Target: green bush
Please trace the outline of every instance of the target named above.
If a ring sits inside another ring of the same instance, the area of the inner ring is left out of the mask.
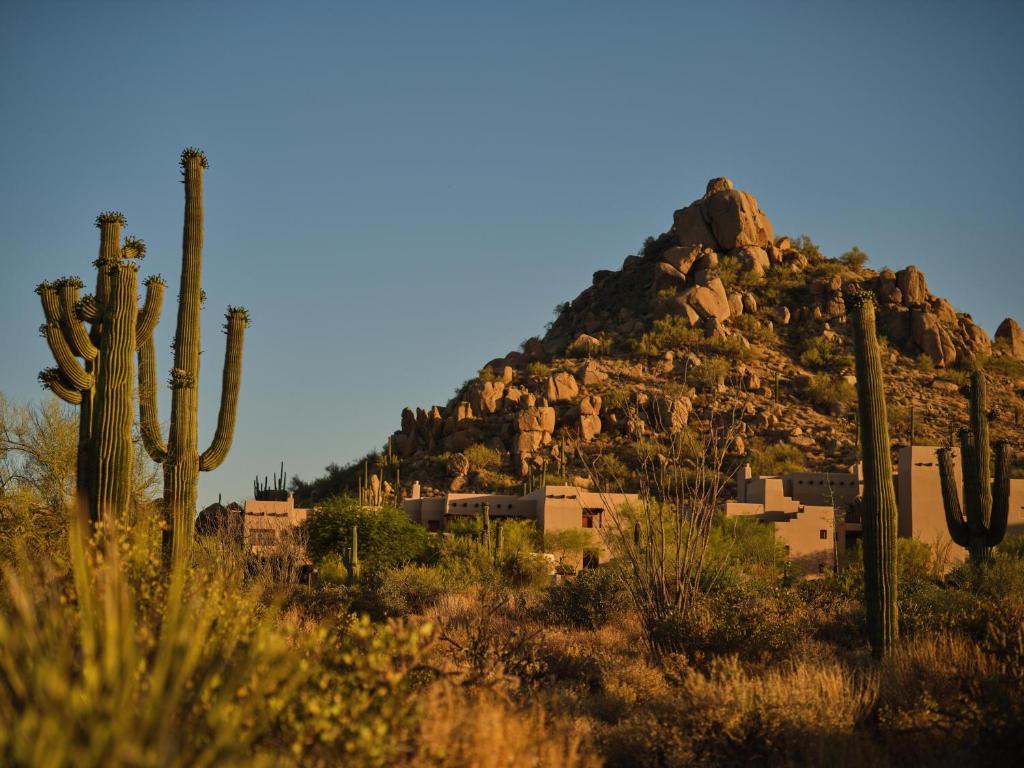
[[[844,265],[856,269],[861,269],[869,260],[869,256],[855,245],[848,251],[844,253],[839,257],[839,261]]]
[[[496,470],[500,468],[502,464],[502,460],[501,455],[498,451],[483,444],[477,443],[462,451],[470,463],[470,467],[475,470]]]
[[[657,320],[653,324],[652,329],[642,335],[635,345],[635,350],[637,354],[653,357],[661,356],[666,351],[695,347],[699,345],[703,339],[703,333],[698,329],[691,327],[685,317],[668,316]]]
[[[625,611],[628,605],[628,596],[614,566],[604,566],[599,568],[583,570],[574,578],[551,587],[545,592],[541,610],[544,617],[547,621],[583,629],[598,629]]]
[[[732,367],[727,359],[721,357],[711,357],[704,360],[701,365],[691,371],[690,376],[691,380],[702,389],[714,391],[720,383],[724,383]]]
[[[853,368],[854,362],[852,355],[848,352],[842,343],[819,336],[815,336],[804,344],[800,356],[800,361],[803,366],[812,370],[836,373]]]
[[[804,391],[808,400],[816,406],[824,410],[830,410],[837,406],[848,406],[856,401],[856,391],[853,385],[842,378],[825,374],[817,374],[812,376]]]
[[[776,443],[769,445],[753,445],[750,451],[752,472],[755,476],[766,475],[776,475],[806,471],[806,465],[803,453],[797,447],[787,444]]]
[[[527,365],[526,373],[528,378],[543,379],[551,375],[552,371],[550,365],[539,361],[534,361]]]
[[[358,594],[353,604],[354,612],[366,613],[376,620],[399,617],[422,612],[436,603],[448,589],[443,572],[437,568],[418,565],[410,565],[399,568],[368,573],[360,582]]]
[[[329,555],[342,555],[350,545],[353,526],[357,526],[359,533],[359,556],[368,568],[388,568],[416,561],[427,553],[429,536],[425,528],[411,521],[403,511],[391,506],[385,506],[378,509],[367,509],[360,507],[357,501],[349,497],[336,497],[311,513],[305,525],[308,538],[307,550],[312,560],[319,562]]]

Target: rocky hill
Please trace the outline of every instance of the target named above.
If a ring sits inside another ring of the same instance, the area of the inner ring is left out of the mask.
[[[856,248],[836,259],[824,257],[808,237],[778,236],[758,201],[725,178],[711,179],[702,198],[675,212],[669,231],[646,241],[640,254],[627,256],[619,270],[601,270],[577,297],[561,306],[544,336],[531,338],[521,348],[489,362],[446,405],[404,410],[390,444],[402,460],[402,481],[421,480],[426,494],[462,489],[491,490],[518,486],[532,474],[582,475],[584,463],[600,456],[608,472],[628,484],[632,468],[670,435],[705,422],[712,407],[741,414],[735,461],[751,460],[761,472],[801,466],[822,470],[847,467],[856,457],[855,395],[846,296],[864,288],[878,295],[878,325],[883,336],[893,443],[907,443],[913,430],[917,444],[944,442],[967,415],[961,389],[967,368],[982,364],[990,375],[996,433],[1019,442],[1024,432],[1024,333],[1013,319],[1004,320],[993,341],[968,315],[929,291],[924,274],[914,266],[876,271],[865,267],[866,256]]]

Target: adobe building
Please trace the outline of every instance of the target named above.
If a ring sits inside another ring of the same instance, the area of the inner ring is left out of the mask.
[[[639,496],[635,494],[594,492],[570,485],[545,486],[526,495],[453,493],[432,497],[420,497],[418,483],[414,483],[411,498],[403,500],[401,506],[413,522],[417,522],[433,532],[447,532],[450,523],[460,518],[475,518],[482,514],[484,504],[489,505],[489,516],[492,521],[511,519],[532,521],[539,532],[544,533],[572,530],[594,530],[597,535],[591,537],[592,544],[584,553],[584,564],[593,564],[606,561],[611,555],[604,545],[600,531],[614,525],[616,512],[624,507],[639,505]]]
[[[752,477],[749,465],[744,467],[737,481],[737,500],[725,503],[726,516],[749,516],[772,526],[796,567],[805,575],[812,576],[836,568],[839,557],[861,537],[862,530],[859,512],[853,502],[861,495],[863,487],[862,467],[858,463],[845,472],[805,473]],[[947,531],[938,470],[937,446],[905,446],[898,449],[894,484],[897,494],[899,536],[918,539],[932,547],[940,561],[952,564],[966,559],[966,550],[953,544]],[[1024,533],[1024,480],[1011,480],[1008,534]],[[958,451],[952,451],[958,491],[962,495]]]
[[[244,501],[243,532],[243,539],[246,546],[252,554],[263,555],[272,554],[286,544],[294,528],[307,520],[309,510],[295,507],[293,494],[288,492],[256,494],[261,497]]]

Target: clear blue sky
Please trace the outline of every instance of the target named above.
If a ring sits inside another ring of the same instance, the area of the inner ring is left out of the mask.
[[[918,264],[933,290],[973,314],[990,333],[1007,314],[1024,321],[1021,202],[1024,71],[1024,6],[1018,2],[699,2],[70,3],[5,0],[0,6],[0,328],[0,391],[20,400],[41,397],[35,374],[49,363],[34,285],[44,278],[80,273],[92,284],[96,212],[119,208],[151,248],[142,273],[161,272],[172,284],[158,338],[162,371],[169,369],[183,210],[176,157],[186,144],[208,152],[201,444],[208,445],[216,418],[223,347],[220,315],[227,304],[245,304],[252,312],[235,446],[221,470],[203,477],[201,501],[244,496],[255,473],[269,473],[280,462],[309,480],[331,461],[346,462],[383,443],[405,405],[441,403],[482,364],[542,330],[556,304],[586,288],[594,269],[617,267],[646,237],[667,229],[673,210],[700,195],[709,176],[726,175],[757,197],[780,233],[808,233],[834,256],[856,243],[870,254],[872,266]]]

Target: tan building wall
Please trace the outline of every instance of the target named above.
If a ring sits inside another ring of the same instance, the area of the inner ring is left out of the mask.
[[[848,536],[860,537],[860,521],[847,514],[851,504],[862,492],[863,478],[860,464],[846,472],[824,473],[796,473],[779,476],[752,477],[748,466],[744,468],[737,482],[737,501],[726,502],[726,516],[753,516],[773,525],[781,541],[789,547],[792,560],[806,563],[805,572],[817,571],[822,559],[821,531],[829,529],[833,552],[842,553]],[[940,561],[955,563],[964,560],[967,552],[951,542],[946,524],[937,461],[937,446],[905,446],[898,450],[894,483],[897,492],[899,537],[918,539],[933,547]],[[1024,533],[1024,480],[1011,480],[1011,489],[1008,534]],[[957,476],[958,493],[962,493],[958,452],[954,452],[954,470]],[[838,515],[841,521],[837,530],[834,520]]]
[[[584,490],[574,486],[546,486],[524,496],[497,494],[472,494],[452,493],[438,497],[403,499],[402,507],[412,520],[425,526],[431,531],[442,532],[448,530],[448,523],[454,518],[482,515],[483,504],[488,504],[491,520],[522,519],[532,521],[541,533],[574,530],[595,530],[591,540],[594,553],[600,561],[607,560],[609,553],[603,542],[603,530],[614,523],[614,513],[624,505],[638,503],[639,497],[635,494],[602,494]]]
[[[308,509],[294,507],[294,497],[290,493],[286,501],[278,501],[250,499],[244,503],[243,533],[245,545],[255,554],[269,554],[284,544],[294,528],[306,520],[308,515]]]

